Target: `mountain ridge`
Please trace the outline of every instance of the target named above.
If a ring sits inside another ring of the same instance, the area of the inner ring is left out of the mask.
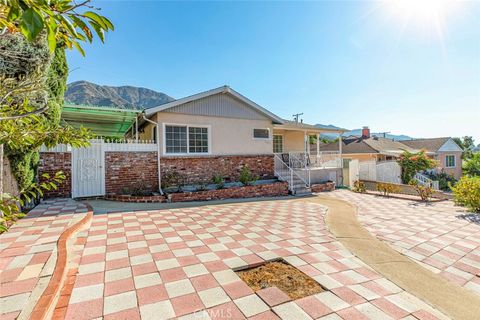
[[[116,86],[100,85],[84,80],[72,82],[68,84],[65,94],[65,102],[75,104],[87,105],[106,106],[121,108],[136,109],[146,109],[158,106],[176,100],[164,93],[155,91],[147,88],[131,86]]]

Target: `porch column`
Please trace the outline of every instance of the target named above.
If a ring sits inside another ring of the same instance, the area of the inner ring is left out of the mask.
[[[320,135],[321,134],[317,133],[316,138],[316,145],[317,155],[317,159],[320,155]]]
[[[342,135],[340,132],[339,137],[339,151],[340,163],[340,167],[343,168],[342,150]]]
[[[309,139],[309,135],[308,137],[306,130],[304,133],[304,140],[305,152],[308,156],[310,154]]]

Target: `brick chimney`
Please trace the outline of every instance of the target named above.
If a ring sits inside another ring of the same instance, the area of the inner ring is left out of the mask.
[[[362,129],[362,138],[370,138],[370,130],[368,126],[364,126]]]

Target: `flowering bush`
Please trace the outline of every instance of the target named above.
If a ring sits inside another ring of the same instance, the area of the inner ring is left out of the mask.
[[[437,164],[435,160],[429,158],[426,154],[424,150],[422,150],[417,153],[413,153],[405,150],[400,156],[397,162],[401,166],[402,170],[401,177],[403,183],[408,184],[413,178],[417,172],[421,171],[435,168]]]
[[[366,191],[366,187],[364,182],[357,180],[354,182],[353,191],[356,192],[361,193],[365,193]]]
[[[383,183],[379,182],[376,187],[377,191],[382,192],[384,196],[388,196],[391,193],[398,193],[400,192],[400,188],[397,186],[393,184],[387,183]]]
[[[465,176],[460,179],[456,185],[452,187],[454,198],[456,204],[464,206],[468,208],[474,212],[480,212],[480,176],[471,177]]]

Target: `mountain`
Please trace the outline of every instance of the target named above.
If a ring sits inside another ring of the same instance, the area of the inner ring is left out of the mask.
[[[412,137],[405,135],[396,135],[388,133],[385,133],[385,138],[394,140],[396,141],[409,140],[413,139]],[[363,129],[352,129],[354,130],[347,131],[342,135],[343,137],[352,136],[352,135],[357,136],[361,136],[362,130]],[[342,129],[333,125],[328,125],[316,124],[317,127],[321,128],[338,129]],[[326,134],[322,134],[322,137],[335,139],[339,135],[335,134],[331,134],[325,133]],[[379,133],[373,132],[372,131],[371,136],[375,135],[380,137],[384,137],[383,133]]]
[[[68,84],[64,99],[68,103],[85,105],[108,106],[112,106],[120,108],[127,108],[146,109],[158,106],[174,100],[176,100],[166,94],[145,88],[130,86],[108,86],[100,85],[86,81],[78,81]]]

